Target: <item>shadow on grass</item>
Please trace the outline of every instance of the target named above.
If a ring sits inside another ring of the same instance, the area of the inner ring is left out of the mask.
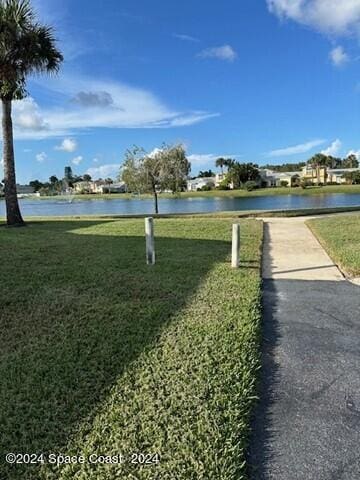
[[[6,238],[0,244],[2,270],[0,296],[2,308],[1,316],[0,369],[1,382],[0,393],[1,452],[61,452],[82,421],[95,413],[97,405],[106,397],[115,381],[140,354],[153,346],[174,315],[185,306],[215,262],[224,261],[229,252],[229,242],[202,239],[156,238],[157,264],[152,267],[145,266],[144,238],[140,233],[124,236],[112,232],[108,235],[96,233],[96,226],[113,223],[96,221],[60,222],[53,221],[18,231],[6,231]],[[0,477],[5,478],[25,478],[23,472],[31,473],[30,467],[11,469],[1,458]]]

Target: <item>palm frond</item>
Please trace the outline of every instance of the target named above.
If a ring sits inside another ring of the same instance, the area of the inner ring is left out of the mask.
[[[49,26],[36,22],[35,16],[29,0],[0,0],[0,97],[7,97],[18,98],[25,94],[25,86],[26,78],[29,74],[46,72],[50,73],[57,72],[63,59],[63,55],[57,47],[53,29]]]

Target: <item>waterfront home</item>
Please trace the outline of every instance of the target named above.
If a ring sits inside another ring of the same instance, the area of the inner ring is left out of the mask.
[[[305,181],[314,185],[318,185],[321,184],[325,185],[328,180],[328,169],[326,166],[322,166],[318,165],[314,166],[310,164],[308,164],[303,167],[301,176]]]
[[[18,198],[25,198],[31,196],[40,196],[40,194],[39,192],[35,192],[35,189],[30,185],[23,185],[17,184],[16,186],[17,194]]]
[[[115,193],[125,193],[127,190],[126,186],[124,182],[113,183],[111,184],[103,180],[98,180],[96,181],[81,181],[74,183],[73,187],[75,193],[87,193],[94,194]]]
[[[196,191],[200,190],[204,187],[207,187],[214,188],[216,184],[215,181],[215,177],[198,177],[187,182],[187,190],[190,191]]]
[[[108,192],[109,193],[126,193],[127,191],[127,187],[125,183],[123,182],[119,182],[111,184],[106,184],[106,186],[104,187],[102,187],[102,193]]]
[[[329,169],[328,172],[328,177],[327,182],[329,183],[346,184],[347,182],[345,176],[347,173],[360,172],[360,168],[350,168],[346,169]]]
[[[95,193],[95,187],[94,182],[90,181],[81,181],[74,183],[73,186],[75,193]]]
[[[268,187],[279,187],[285,185],[291,187],[299,186],[301,176],[301,172],[275,172],[271,170],[267,169],[259,169],[260,177],[259,186]]]
[[[344,184],[348,183],[345,177],[345,174],[359,171],[360,173],[360,168],[334,169],[330,169],[325,166],[318,166],[306,165],[302,171],[302,178],[315,185],[320,184],[325,185],[329,183]]]

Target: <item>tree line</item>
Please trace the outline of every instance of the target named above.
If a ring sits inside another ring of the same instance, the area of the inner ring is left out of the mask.
[[[321,153],[319,153],[311,157],[307,162],[291,163],[286,163],[278,165],[267,164],[263,168],[271,170],[277,172],[290,172],[301,171],[304,166],[309,165],[315,165],[325,166],[331,169],[338,169],[359,168],[359,162],[357,156],[353,154],[351,154],[344,158],[334,157],[330,155],[326,155]]]

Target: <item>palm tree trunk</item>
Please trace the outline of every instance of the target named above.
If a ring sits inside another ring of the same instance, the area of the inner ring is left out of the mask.
[[[7,224],[10,226],[25,226],[19,207],[17,195],[16,184],[15,165],[13,139],[13,129],[11,113],[12,108],[11,101],[12,100],[2,99],[2,119],[3,141],[4,180],[4,188],[7,217]]]

